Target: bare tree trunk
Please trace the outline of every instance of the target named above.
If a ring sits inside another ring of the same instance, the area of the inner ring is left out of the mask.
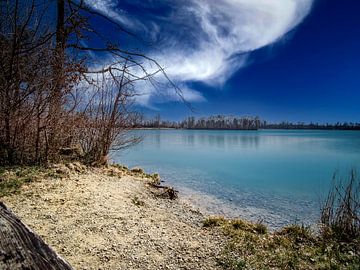
[[[41,270],[42,269],[56,269],[69,270],[74,269],[53,250],[37,235],[33,232],[12,213],[4,204],[0,202],[0,269],[8,270],[25,269]]]
[[[49,151],[54,151],[57,146],[57,136],[56,132],[58,128],[61,111],[62,94],[63,90],[64,82],[63,84],[64,76],[65,48],[65,16],[65,4],[64,0],[57,0],[57,13],[56,36],[56,45],[54,55],[55,53],[53,68],[53,85],[50,99],[49,118],[49,134],[48,143]],[[50,158],[47,155],[46,158]]]

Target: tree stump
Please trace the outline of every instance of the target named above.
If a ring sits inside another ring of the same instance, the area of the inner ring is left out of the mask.
[[[29,228],[0,201],[0,269],[9,270],[15,270],[19,269],[24,270],[42,270],[47,269],[51,270],[62,269],[69,270],[73,268],[53,250],[37,235]]]

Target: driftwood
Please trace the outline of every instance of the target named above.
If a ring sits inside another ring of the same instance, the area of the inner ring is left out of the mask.
[[[0,201],[0,269],[9,270],[26,270],[41,270],[45,269],[54,270],[60,269],[69,270],[73,268],[53,250],[37,235],[23,223]]]
[[[171,187],[154,184],[151,184],[152,187],[159,189],[163,189],[165,191],[159,194],[161,197],[165,197],[170,199],[173,200],[177,198],[178,196],[178,191]]]

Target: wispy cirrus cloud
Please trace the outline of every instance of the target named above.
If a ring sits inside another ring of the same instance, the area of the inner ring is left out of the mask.
[[[187,88],[186,83],[196,81],[211,85],[222,85],[237,71],[247,65],[249,56],[253,51],[275,43],[296,27],[310,12],[313,0],[188,0],[171,1],[167,0],[158,1],[146,0],[141,1],[133,0],[122,1],[114,0],[86,0],[89,5],[134,31],[152,41],[154,46],[147,48],[146,54],[157,60],[165,69],[171,79],[185,87],[189,100],[201,101],[205,100],[200,92]],[[148,87],[145,94],[149,97],[142,103],[150,102],[152,96],[156,96],[155,92]]]
[[[93,9],[97,10],[98,11],[112,19],[129,28],[134,28],[138,27],[136,20],[131,20],[125,12],[118,5],[118,1],[114,0],[85,0],[86,4]]]

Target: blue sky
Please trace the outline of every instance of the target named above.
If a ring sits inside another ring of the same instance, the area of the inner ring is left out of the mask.
[[[194,108],[194,112],[190,111],[179,99],[160,76],[156,78],[160,86],[156,90],[150,84],[141,84],[137,86],[141,94],[137,99],[138,108],[149,116],[159,113],[166,119],[179,120],[189,115],[202,116],[214,114],[249,115],[258,115],[262,118],[271,121],[314,121],[319,122],[360,121],[360,19],[360,1],[354,0],[197,0],[141,0],[86,0],[89,5],[120,23],[140,37],[143,41],[122,35],[118,37],[106,25],[99,22],[99,28],[103,28],[103,33],[118,41],[126,48],[139,50],[158,61],[165,69],[170,78],[182,89],[184,95]]]

